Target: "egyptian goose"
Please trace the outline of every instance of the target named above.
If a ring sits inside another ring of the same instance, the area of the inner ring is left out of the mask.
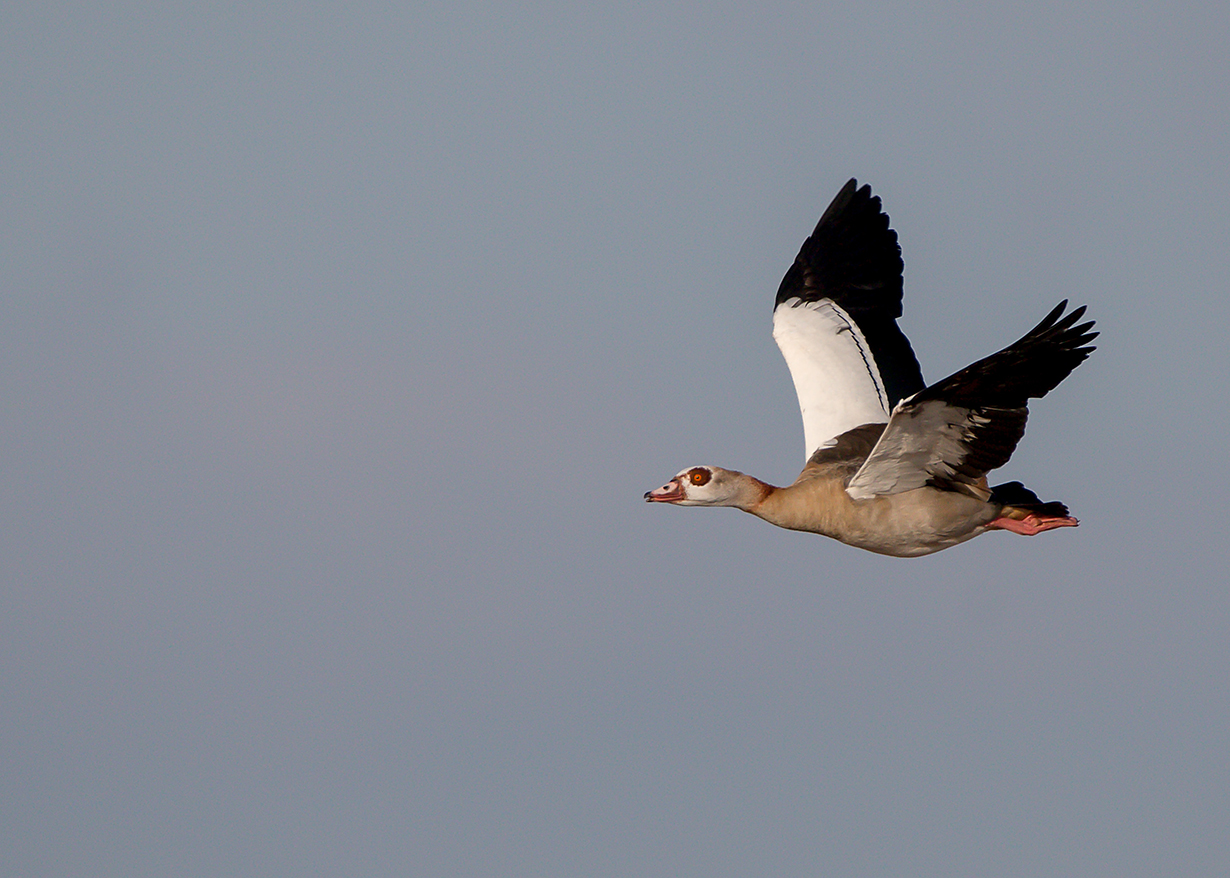
[[[878,554],[911,557],[934,553],[996,528],[1026,535],[1078,524],[1061,502],[1044,502],[1017,481],[989,488],[986,473],[1005,464],[1025,431],[1028,399],[1044,397],[1092,352],[1093,321],[1076,325],[1086,310],[1083,306],[1066,314],[1066,299],[1019,341],[928,387],[909,343],[895,321],[901,315],[903,262],[897,238],[870,187],[851,179],[833,200],[782,281],[775,300],[774,335],[792,374],[804,422],[806,465],[793,485],[778,488],[743,473],[712,466],[692,466],[644,496],[646,501],[686,506],[733,506],[785,528],[821,534]]]

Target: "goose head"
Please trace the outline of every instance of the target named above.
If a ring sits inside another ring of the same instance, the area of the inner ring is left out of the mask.
[[[757,480],[740,472],[728,470],[714,466],[694,466],[680,472],[664,485],[645,493],[644,498],[647,502],[668,503],[681,506],[734,506],[742,509],[762,498],[765,486]]]

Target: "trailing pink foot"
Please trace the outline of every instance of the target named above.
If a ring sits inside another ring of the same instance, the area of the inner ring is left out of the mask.
[[[1052,529],[1063,527],[1074,527],[1079,525],[1078,520],[1072,517],[1039,516],[1034,514],[1029,514],[1023,519],[1015,519],[1004,517],[1000,517],[990,522],[986,527],[1003,529],[1021,535],[1031,536]]]

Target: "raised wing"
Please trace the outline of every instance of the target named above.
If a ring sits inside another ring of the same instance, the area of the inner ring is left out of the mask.
[[[1087,344],[1097,336],[1092,321],[1074,326],[1086,311],[1083,305],[1065,316],[1066,299],[1032,330],[1014,344],[922,390],[896,406],[886,428],[865,462],[847,486],[847,492],[856,499],[899,493],[926,485],[962,489],[975,494],[986,492],[980,477],[1007,462],[1025,430],[1028,398],[1040,398],[1053,389],[1095,349]]]
[[[924,388],[917,359],[895,320],[901,315],[903,262],[896,235],[869,186],[860,187],[852,178],[830,204],[784,277],[775,300],[774,336],[791,370],[803,418],[807,459],[822,445],[850,429],[868,423],[884,423],[899,400]]]

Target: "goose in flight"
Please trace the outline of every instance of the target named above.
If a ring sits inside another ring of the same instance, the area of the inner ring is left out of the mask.
[[[934,384],[926,385],[911,346],[896,322],[902,311],[902,258],[896,235],[871,188],[851,179],[829,205],[782,281],[775,300],[773,335],[791,371],[803,417],[806,465],[793,484],[779,488],[743,473],[714,466],[692,466],[645,495],[645,501],[683,506],[733,506],[784,528],[821,534],[862,549],[893,556],[912,557],[934,553],[996,528],[1027,536],[1078,524],[1061,501],[1044,502],[1018,481],[989,487],[986,473],[1005,465],[1025,430],[1028,399],[1044,397],[1093,351],[1093,321],[1080,323],[1085,306],[1068,312],[1066,299],[1018,341]]]

